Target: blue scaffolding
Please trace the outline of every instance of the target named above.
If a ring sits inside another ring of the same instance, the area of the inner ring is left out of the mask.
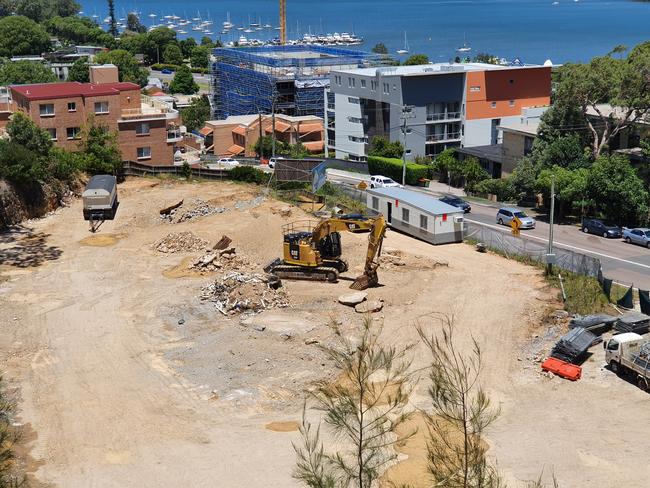
[[[350,49],[344,49],[325,46],[299,45],[290,46],[272,46],[237,48],[219,48],[212,50],[215,60],[211,65],[211,93],[213,112],[215,119],[223,119],[233,115],[267,114],[272,112],[274,103],[276,112],[291,115],[315,115],[323,118],[324,108],[324,91],[329,85],[329,74],[331,70],[379,66],[385,59],[380,56]]]

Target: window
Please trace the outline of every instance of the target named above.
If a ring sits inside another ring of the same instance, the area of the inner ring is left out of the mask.
[[[514,100],[510,100],[509,102],[509,106],[512,107],[516,106],[515,105],[515,101]]]
[[[493,101],[492,103],[491,101],[491,108],[493,108],[493,109],[497,107],[497,102]]]
[[[78,127],[70,127],[66,129],[67,137],[68,140],[77,139],[79,138],[80,128]]]
[[[393,84],[393,89],[394,91],[397,90],[397,85],[395,84]]]
[[[349,122],[354,123],[362,123],[363,119],[358,117],[349,116],[348,119]]]
[[[420,228],[426,230],[428,227],[428,217],[425,215],[420,214]]]
[[[385,94],[389,94],[390,92],[390,84],[388,83],[383,83],[383,93]]]
[[[348,136],[349,141],[354,142],[362,143],[366,143],[368,142],[367,137]]]
[[[335,81],[337,84],[337,85],[341,86],[341,76],[339,75],[335,75]]]
[[[352,104],[360,104],[360,102],[359,98],[353,97],[348,97],[348,102]]]
[[[479,92],[481,91],[481,87],[479,86],[470,86],[470,92]]]
[[[379,208],[379,204],[378,197],[374,197],[373,195],[372,200],[372,207],[374,210],[378,210]]]
[[[362,88],[366,88],[366,80],[362,80],[364,79],[360,80],[360,83]]]
[[[55,115],[54,106],[54,104],[43,104],[39,105],[39,112],[41,117],[51,117]]]
[[[57,139],[57,135],[56,128],[50,128],[46,129],[50,136],[51,140],[56,141]]]
[[[409,221],[409,216],[410,212],[409,209],[405,208],[402,208],[402,220],[404,223],[408,223]]]
[[[376,82],[378,81],[371,80],[371,91],[376,91],[378,83]]]
[[[354,88],[356,85],[356,80],[355,78],[349,77],[349,79],[348,77],[349,87]]]
[[[95,102],[94,106],[94,110],[95,114],[105,114],[109,113],[109,106],[107,101],[103,101],[101,102]]]
[[[68,110],[68,112],[76,112],[76,102],[68,102],[67,106]]]
[[[150,159],[151,157],[151,148],[149,147],[139,147],[141,148],[137,148],[137,159]]]
[[[150,131],[150,128],[149,123],[145,122],[141,123],[136,124],[136,135],[149,135]]]

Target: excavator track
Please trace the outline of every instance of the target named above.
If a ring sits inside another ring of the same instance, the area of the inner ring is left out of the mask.
[[[339,272],[336,268],[323,266],[314,268],[308,268],[295,265],[280,264],[269,270],[270,273],[281,278],[306,280],[315,281],[326,281],[334,283],[334,282],[338,281]]]

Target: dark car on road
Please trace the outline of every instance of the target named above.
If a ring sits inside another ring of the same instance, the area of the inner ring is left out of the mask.
[[[605,238],[622,238],[622,232],[620,227],[613,225],[606,224],[602,220],[598,219],[589,219],[585,218],[582,222],[582,231],[585,233],[589,233],[601,236]]]
[[[439,199],[440,201],[458,208],[463,209],[464,213],[468,213],[471,211],[471,207],[469,203],[458,197],[454,196],[444,196]]]

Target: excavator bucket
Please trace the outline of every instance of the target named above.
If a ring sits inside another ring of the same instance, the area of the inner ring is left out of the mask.
[[[364,290],[371,287],[377,286],[379,282],[376,270],[371,273],[365,273],[356,278],[354,282],[350,286],[351,289],[358,290]]]

